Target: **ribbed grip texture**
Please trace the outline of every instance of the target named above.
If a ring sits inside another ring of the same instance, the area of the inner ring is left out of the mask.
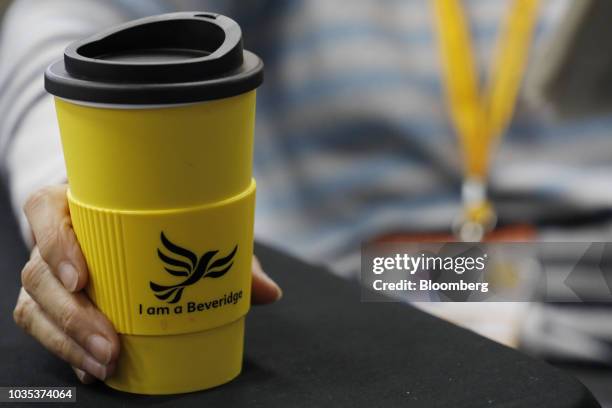
[[[132,303],[129,298],[128,283],[123,227],[121,214],[103,210],[84,207],[69,199],[72,223],[88,265],[90,283],[87,290],[89,295],[97,306],[109,319],[113,324],[116,330],[121,333],[131,333],[133,328],[132,316],[129,312]]]

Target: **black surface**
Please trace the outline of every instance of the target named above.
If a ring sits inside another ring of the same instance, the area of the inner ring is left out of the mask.
[[[90,386],[78,385],[71,369],[21,332],[13,323],[12,312],[19,285],[19,271],[26,258],[26,252],[17,237],[17,232],[4,200],[0,196],[0,271],[3,279],[0,289],[1,314],[0,321],[0,386],[77,386],[78,405],[107,407],[116,406],[289,407],[399,407],[598,407],[590,393],[576,380],[559,370],[402,304],[392,303],[361,303],[358,285],[329,276],[322,268],[307,265],[271,249],[258,246],[257,252],[264,267],[284,288],[285,297],[275,305],[254,308],[248,318],[244,371],[242,375],[229,384],[207,391],[175,396],[155,397],[132,395],[111,390],[100,383]]]
[[[612,369],[608,366],[593,366],[592,364],[566,363],[560,363],[558,366],[573,375],[586,385],[601,405],[602,407],[607,408],[612,407]]]
[[[120,25],[71,44],[66,48],[63,59],[52,63],[45,73],[45,88],[52,94],[63,98],[89,102],[119,104],[160,104],[202,101],[229,97],[247,92],[259,86],[263,80],[263,63],[257,56],[243,49],[241,29],[235,21],[219,14],[202,12],[178,12],[143,18]]]

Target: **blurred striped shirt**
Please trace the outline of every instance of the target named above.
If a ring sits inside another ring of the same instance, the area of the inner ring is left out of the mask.
[[[0,38],[0,164],[11,191],[14,207],[26,234],[27,226],[20,208],[26,197],[40,186],[66,180],[52,100],[42,89],[42,72],[49,62],[60,57],[65,46],[71,41],[126,20],[167,11],[206,9],[229,15],[242,24],[247,48],[259,54],[266,63],[266,83],[259,89],[255,155],[255,176],[258,180],[256,231],[258,238],[314,262],[331,264],[340,272],[354,269],[352,260],[361,242],[386,232],[447,230],[460,208],[461,165],[460,154],[442,95],[439,60],[430,3],[426,0],[269,0],[247,1],[63,0],[45,1],[16,1],[5,17]],[[543,221],[554,215],[566,217],[612,207],[612,116],[560,123],[542,107],[529,106],[523,93],[519,98],[515,117],[494,161],[490,188],[499,208],[501,221]],[[481,77],[486,79],[499,27],[509,5],[508,1],[464,0]],[[530,71],[566,10],[568,0],[544,0],[531,54]]]

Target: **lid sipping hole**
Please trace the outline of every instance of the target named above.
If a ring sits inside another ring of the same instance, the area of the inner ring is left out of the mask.
[[[155,82],[159,83],[201,81],[234,71],[243,64],[243,52],[240,28],[234,21],[213,13],[181,13],[172,15],[167,19],[157,17],[144,19],[123,25],[101,35],[96,35],[68,47],[65,52],[64,59],[66,71],[76,77],[92,80],[130,82]]]
[[[185,60],[204,57],[216,51],[222,44],[226,36],[220,27],[195,20],[171,20],[150,23],[117,32],[97,41],[85,44],[78,48],[77,53],[85,57],[103,60],[127,63],[160,63]]]
[[[218,17],[214,14],[210,13],[201,13],[199,14],[195,14],[194,17],[204,18],[215,19]]]

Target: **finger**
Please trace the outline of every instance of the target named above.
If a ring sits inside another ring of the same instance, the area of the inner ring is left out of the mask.
[[[94,376],[102,380],[106,379],[111,374],[115,367],[112,363],[108,365],[102,364],[90,355],[69,336],[54,324],[52,320],[47,316],[36,302],[22,289],[15,309],[14,316],[16,323],[28,333],[40,342],[47,349],[73,366]]]
[[[264,272],[257,258],[254,255],[252,263],[252,298],[251,300],[253,304],[268,304],[279,300],[282,296],[282,291],[278,285]]]
[[[22,279],[23,287],[33,299],[55,324],[59,328],[97,359],[102,364],[108,364],[117,358],[119,351],[119,341],[118,336],[110,322],[93,304],[84,292],[69,293],[51,272],[40,256],[36,246],[32,253],[32,257],[22,272]]]
[[[73,230],[67,202],[66,193],[67,189],[66,185],[60,185],[46,187],[36,192],[29,198],[24,206],[24,211],[29,222],[33,233],[35,242],[39,249],[42,257],[54,273],[69,291],[73,292],[80,290],[86,285],[88,276],[86,263]]]
[[[80,382],[84,384],[90,384],[94,382],[95,381],[95,377],[85,371],[82,370],[73,366],[72,368]]]

